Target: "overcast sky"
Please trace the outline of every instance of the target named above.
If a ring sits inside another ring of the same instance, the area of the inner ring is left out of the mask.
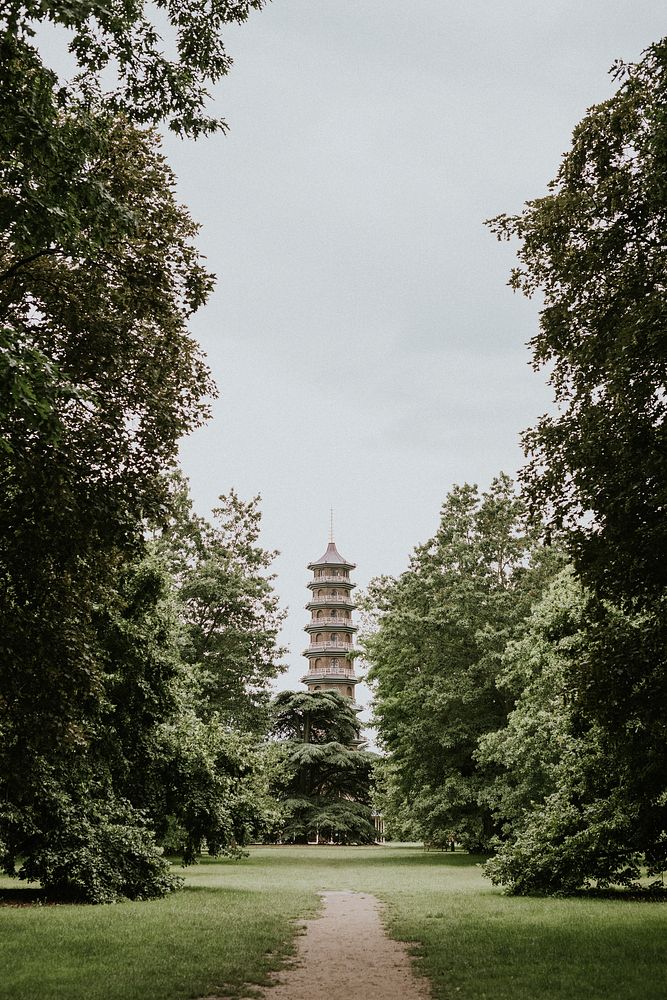
[[[280,686],[294,686],[304,669],[307,563],[326,547],[330,505],[335,509],[335,536],[341,553],[359,565],[355,575],[361,586],[376,574],[401,572],[413,547],[434,532],[442,499],[453,483],[475,482],[484,488],[501,468],[513,474],[522,462],[518,434],[550,405],[544,377],[531,371],[526,343],[536,330],[538,304],[516,296],[505,286],[513,256],[484,229],[483,220],[542,194],[587,107],[609,96],[614,88],[607,71],[615,58],[634,59],[665,31],[664,3],[603,0],[547,2],[450,2],[446,0],[277,0],[227,37],[236,65],[215,94],[215,107],[230,123],[231,134],[191,144],[168,140],[168,154],[180,179],[180,194],[203,226],[199,242],[219,280],[216,293],[194,323],[221,390],[211,423],[183,444],[182,461],[202,513],[232,484],[244,495],[263,494],[264,544],[279,550],[277,587],[290,612],[285,637],[291,648],[290,669]]]
[[[500,469],[514,473],[522,461],[518,434],[550,406],[544,377],[531,371],[526,343],[536,330],[538,304],[516,296],[505,286],[513,257],[482,225],[490,215],[519,211],[524,201],[542,194],[587,107],[613,93],[608,70],[615,57],[632,60],[665,32],[665,0],[410,0],[277,0],[226,35],[235,66],[213,96],[213,110],[227,118],[232,132],[194,143],[168,138],[165,148],[179,178],[179,195],[202,225],[199,244],[219,278],[216,293],[193,323],[221,391],[210,423],[182,445],[182,461],[200,511],[207,514],[219,494],[233,486],[244,496],[263,495],[264,545],[279,550],[277,588],[290,613],[285,638],[293,652],[281,686],[295,686],[304,670],[307,564],[326,548],[330,505],[335,509],[335,539],[343,556],[357,563],[356,580],[362,585],[376,574],[401,572],[413,547],[433,534],[444,495],[454,483],[475,482],[485,488]]]

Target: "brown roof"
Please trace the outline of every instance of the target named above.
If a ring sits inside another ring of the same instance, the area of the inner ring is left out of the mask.
[[[355,564],[349,562],[343,558],[337,550],[334,541],[328,543],[326,551],[321,558],[307,565],[309,569],[326,565],[350,568],[355,568]]]

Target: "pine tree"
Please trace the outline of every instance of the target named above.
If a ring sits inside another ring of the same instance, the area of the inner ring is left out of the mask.
[[[297,843],[304,843],[316,839],[343,844],[372,843],[375,838],[371,802],[375,755],[360,748],[360,724],[348,700],[334,692],[282,692],[273,701],[273,732],[278,741],[270,750],[273,755],[275,771],[274,792],[282,806],[281,839]]]

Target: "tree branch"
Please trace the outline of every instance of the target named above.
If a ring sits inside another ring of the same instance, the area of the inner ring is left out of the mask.
[[[21,267],[25,266],[42,257],[51,255],[55,255],[64,252],[59,248],[48,248],[44,250],[38,251],[31,255],[17,261],[5,271],[0,274],[0,281],[4,281],[14,276]]]

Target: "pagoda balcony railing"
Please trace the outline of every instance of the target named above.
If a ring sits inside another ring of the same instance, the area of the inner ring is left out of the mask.
[[[313,595],[312,601],[308,603],[315,603],[327,605],[330,604],[352,604],[348,597],[336,596],[337,597],[324,595],[323,596]]]
[[[334,668],[324,667],[312,671],[302,677],[302,681],[323,676],[338,677],[344,678],[347,680],[357,681],[358,680],[352,671],[346,671],[340,668]]]
[[[356,627],[350,618],[328,617],[312,618],[305,627],[307,629],[323,627],[340,627],[351,628],[356,631]]]
[[[328,641],[322,641],[318,642],[311,642],[306,652],[317,651],[323,651],[324,649],[338,651],[342,653],[346,653],[350,651],[354,648],[352,644],[339,643]]]
[[[314,584],[338,584],[344,586],[356,586],[348,577],[344,577],[331,575],[322,575],[324,576],[315,577],[310,581],[308,585],[311,586]]]
[[[314,591],[325,587],[330,589],[332,586],[332,581],[309,581],[307,585],[309,590]],[[337,586],[332,587],[339,592],[350,594],[351,590],[356,588],[356,584],[350,582],[346,585],[342,584],[339,582]]]

